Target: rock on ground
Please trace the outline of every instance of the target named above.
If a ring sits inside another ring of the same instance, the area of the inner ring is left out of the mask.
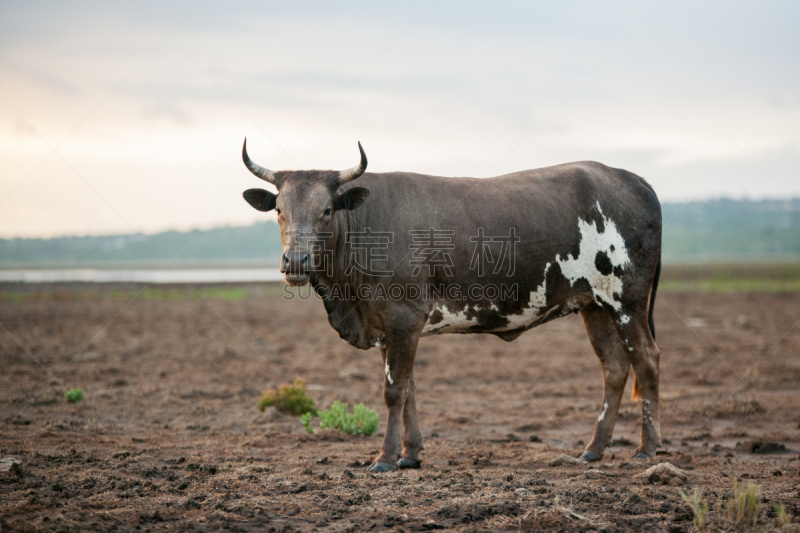
[[[553,460],[549,462],[549,466],[560,466],[565,464],[570,465],[578,465],[585,464],[585,462],[581,460],[571,456],[563,454]]]
[[[11,470],[15,464],[21,464],[21,461],[15,458],[11,457],[7,457],[0,460],[0,472],[7,472]]]
[[[645,472],[632,476],[633,483],[650,484],[660,484],[677,486],[685,484],[688,480],[686,472],[676,467],[670,463],[660,463],[649,468]]]

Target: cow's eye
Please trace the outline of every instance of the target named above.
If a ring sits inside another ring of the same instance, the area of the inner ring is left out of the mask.
[[[276,214],[279,215],[281,214],[281,210],[276,208]]]
[[[324,211],[323,216],[330,216],[331,212],[332,212],[331,208],[328,208]]]

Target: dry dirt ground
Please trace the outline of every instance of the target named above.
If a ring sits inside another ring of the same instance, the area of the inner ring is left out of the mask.
[[[378,350],[361,351],[349,346],[330,328],[320,301],[287,301],[256,286],[237,287],[235,299],[166,292],[130,299],[140,288],[85,286],[5,286],[0,289],[17,295],[0,300],[0,531],[279,531],[446,530],[689,531],[693,517],[678,491],[701,488],[711,504],[732,492],[734,478],[759,485],[763,495],[762,527],[775,528],[775,502],[800,516],[800,294],[666,294],[659,297],[656,314],[657,338],[662,351],[662,423],[664,444],[654,461],[630,460],[638,438],[639,405],[625,399],[614,438],[601,464],[549,465],[560,454],[579,455],[599,413],[602,388],[600,368],[587,339],[580,316],[571,316],[532,330],[510,344],[490,335],[445,335],[421,340],[416,367],[419,412],[426,446],[421,470],[369,475],[364,468],[379,449],[382,434],[357,438],[330,432],[307,436],[297,418],[256,409],[261,389],[302,377],[319,406],[328,407],[333,400],[367,404],[385,418],[381,393],[383,374]],[[686,471],[689,480],[683,487],[633,484],[631,476],[665,460]],[[85,389],[83,402],[66,403],[63,392],[76,386]]]

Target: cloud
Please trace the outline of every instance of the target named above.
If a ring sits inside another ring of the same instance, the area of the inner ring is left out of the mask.
[[[569,4],[416,2],[393,5],[311,2],[274,5],[255,2],[232,5],[194,2],[141,4],[58,3],[45,6],[9,1],[0,10],[0,98],[0,149],[0,226],[3,236],[25,235],[96,234],[251,222],[259,217],[239,197],[252,179],[239,160],[240,140],[247,134],[254,159],[275,168],[344,168],[354,165],[356,139],[364,142],[373,171],[407,170],[449,176],[485,176],[576,160],[593,159],[646,176],[665,201],[725,195],[759,197],[800,195],[799,86],[800,37],[791,25],[800,10],[794,3],[630,3],[582,2]],[[53,161],[36,168],[51,149],[63,143]]]

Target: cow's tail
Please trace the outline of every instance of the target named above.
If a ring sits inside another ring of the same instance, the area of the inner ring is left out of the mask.
[[[661,268],[661,257],[659,252],[659,259],[656,268],[654,279],[651,290],[648,315],[648,325],[654,341],[656,337],[655,328],[653,315]],[[641,400],[641,392],[637,378],[634,373],[632,400]]]
[[[659,257],[651,290],[648,317],[648,325],[654,341],[656,336],[654,321],[653,317],[657,291],[659,283],[661,268],[661,256],[659,252]]]

